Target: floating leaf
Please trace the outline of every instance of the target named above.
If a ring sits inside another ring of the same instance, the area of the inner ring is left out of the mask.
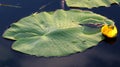
[[[119,4],[120,0],[66,0],[67,5],[70,7],[75,7],[86,8],[90,8],[104,6],[108,7],[112,4],[115,3]]]
[[[113,21],[110,20],[100,15],[93,13],[89,11],[71,10],[66,11],[62,10],[58,10],[54,12],[46,12],[36,13],[24,18],[20,20],[16,23],[13,23],[9,29],[7,29],[3,36],[6,38],[14,40],[16,40],[16,41],[12,46],[13,49],[24,53],[32,55],[49,57],[50,56],[65,56],[73,53],[80,52],[81,52],[93,46],[95,46],[104,38],[101,33],[100,31],[101,27],[104,23],[109,24],[113,24]]]

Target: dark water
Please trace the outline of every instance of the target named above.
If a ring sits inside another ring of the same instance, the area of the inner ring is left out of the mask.
[[[2,38],[2,35],[5,30],[9,27],[11,23],[15,22],[22,18],[31,14],[37,11],[51,11],[62,8],[61,7],[60,4],[60,0],[0,0],[0,3],[7,4],[18,5],[22,7],[22,8],[3,7],[0,7],[0,67],[120,67],[120,47],[119,40],[120,42],[120,37],[119,33],[117,39],[115,43],[111,45],[105,41],[100,42],[97,46],[87,50],[85,52],[74,54],[69,56],[61,57],[56,57],[48,58],[38,57],[32,56],[17,52],[11,49],[11,46],[14,41],[9,40]],[[97,8],[92,9],[91,12],[92,11],[99,14],[103,15],[109,18],[110,19],[114,20],[117,27],[118,27],[118,31],[120,31],[120,6],[118,5],[113,4],[111,7],[107,8],[103,7]],[[42,5],[49,4],[47,3],[52,3],[52,4],[40,10],[39,9]]]

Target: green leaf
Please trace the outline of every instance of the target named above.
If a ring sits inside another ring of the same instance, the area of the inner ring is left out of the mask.
[[[67,5],[70,7],[75,7],[86,8],[90,8],[104,6],[108,7],[112,4],[115,3],[119,4],[120,0],[66,0]]]
[[[80,52],[81,52],[93,46],[95,46],[104,38],[100,32],[101,26],[99,26],[105,23],[108,24],[113,24],[113,21],[110,20],[100,15],[93,13],[89,11],[71,10],[66,11],[62,10],[58,10],[54,12],[46,12],[36,13],[24,18],[20,20],[16,23],[13,23],[10,28],[6,30],[3,36],[5,38],[16,40],[16,41],[12,46],[13,49],[17,51],[32,55],[49,57],[50,56],[65,56],[73,53]]]

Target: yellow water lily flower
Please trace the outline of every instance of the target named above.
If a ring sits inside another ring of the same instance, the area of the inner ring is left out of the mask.
[[[115,25],[110,25],[104,24],[101,29],[102,34],[109,38],[113,38],[117,36],[117,29]]]

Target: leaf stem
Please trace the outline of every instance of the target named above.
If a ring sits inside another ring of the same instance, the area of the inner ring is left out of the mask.
[[[20,6],[11,5],[7,4],[0,4],[0,6],[4,6],[9,7],[21,8]]]
[[[61,8],[64,9],[65,9],[65,0],[61,0]]]

